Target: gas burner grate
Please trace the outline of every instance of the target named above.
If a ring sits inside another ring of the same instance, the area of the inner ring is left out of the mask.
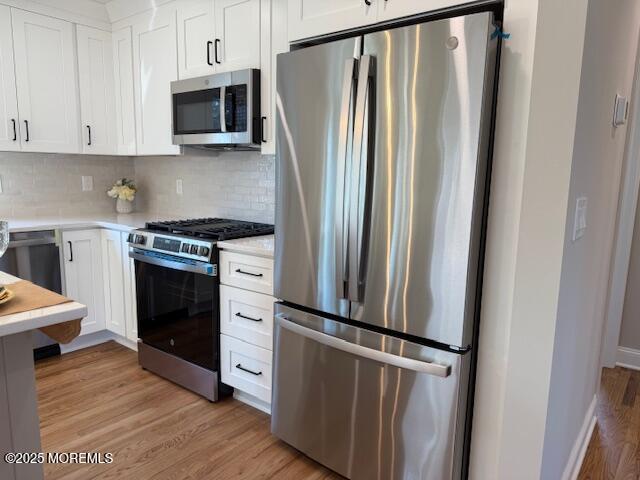
[[[253,236],[266,235],[274,233],[274,229],[273,225],[228,219],[214,218],[200,218],[196,219],[191,219],[174,221],[150,222],[146,223],[146,229],[156,232],[163,232],[188,236],[192,237],[219,241]]]

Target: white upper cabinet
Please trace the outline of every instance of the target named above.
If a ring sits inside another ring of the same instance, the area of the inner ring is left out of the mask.
[[[214,73],[214,44],[215,40],[214,29],[214,4],[213,0],[188,1],[178,3],[177,21],[178,49],[178,66],[180,79],[195,77]]]
[[[180,154],[180,148],[172,143],[172,124],[170,82],[177,80],[176,10],[172,8],[168,10],[157,11],[133,26],[133,54],[137,149],[138,155]]]
[[[220,72],[251,68],[260,68],[261,16],[261,0],[215,0],[215,9],[214,13],[215,23],[214,60],[216,71]]]
[[[18,109],[20,113],[21,145],[23,151],[75,153],[79,152],[78,88],[75,69],[76,57],[72,23],[16,9],[11,9],[12,17],[16,82],[18,97]]]
[[[387,0],[377,0],[378,6],[378,10],[377,21],[380,22],[411,15],[421,14],[426,12],[468,3],[466,0]]]
[[[112,41],[114,76],[115,118],[116,150],[119,155],[136,155],[136,141],[133,74],[131,27],[126,27],[112,33]]]
[[[348,29],[355,28],[375,22],[377,14],[377,2],[384,2],[384,0],[368,0],[369,5],[366,0],[288,0],[289,34],[289,40],[293,41]],[[413,1],[420,4],[418,0]]]
[[[0,150],[20,150],[19,125],[14,67],[13,46],[13,42],[11,32],[11,17],[10,8],[5,6],[0,6]]]
[[[117,154],[116,141],[113,62],[111,33],[84,26],[77,25],[78,60],[82,135],[82,153],[103,154]]]

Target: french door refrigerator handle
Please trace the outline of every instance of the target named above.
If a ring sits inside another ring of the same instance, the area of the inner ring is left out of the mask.
[[[345,67],[342,88],[342,92],[338,146],[338,159],[337,164],[336,187],[335,234],[335,244],[336,254],[335,258],[336,292],[337,298],[346,299],[347,265],[347,259],[346,214],[349,210],[345,205],[345,196],[347,165],[350,161],[349,154],[349,146],[353,97],[355,84],[356,68],[356,58],[350,58],[345,61]]]
[[[291,321],[284,314],[277,314],[275,317],[278,324],[283,328],[321,344],[353,355],[404,369],[445,378],[451,374],[451,366],[434,363],[403,357],[355,344],[347,341],[300,325]]]
[[[219,108],[220,126],[221,132],[225,133],[227,131],[226,126],[226,88],[223,84],[219,90],[220,93]]]
[[[369,121],[369,115],[373,110],[369,102],[371,84],[374,73],[374,62],[375,58],[370,55],[363,55],[360,59],[354,125],[354,134],[350,186],[348,249],[349,255],[348,274],[348,299],[354,302],[360,302],[361,292],[359,282],[362,251],[363,225],[360,218],[360,200],[361,181],[367,181],[367,170],[368,158],[362,163],[362,156],[363,150],[368,156],[368,145],[362,145],[365,141],[364,135],[365,123]],[[373,129],[369,130],[367,135],[374,135]]]

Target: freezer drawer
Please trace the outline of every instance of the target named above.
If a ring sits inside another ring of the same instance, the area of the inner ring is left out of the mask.
[[[272,399],[272,433],[322,464],[351,479],[427,479],[432,480],[460,478],[461,474],[466,398],[469,375],[470,354],[460,355],[411,343],[296,310],[276,303],[274,334],[273,394]]]

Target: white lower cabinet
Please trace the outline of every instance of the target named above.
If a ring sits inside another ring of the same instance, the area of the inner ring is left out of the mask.
[[[221,378],[222,382],[235,388],[237,398],[265,411],[270,411],[273,337],[273,311],[274,307],[273,288],[273,259],[249,254],[223,250],[220,254],[220,280]]]
[[[64,257],[64,275],[66,296],[87,306],[88,314],[82,321],[82,327],[80,335],[84,335],[97,332],[105,329],[105,305],[104,286],[101,249],[101,235],[98,229],[77,231],[67,231],[62,233]]]
[[[122,336],[126,336],[126,318],[124,281],[126,273],[123,267],[126,251],[121,240],[121,231],[102,230],[102,258],[104,285],[105,309],[106,329],[118,334]]]
[[[220,285],[220,296],[221,302],[220,313],[221,333],[233,336],[260,347],[271,350],[273,341],[273,308],[274,300],[271,296],[232,287]]]
[[[227,335],[222,334],[220,339],[221,349],[221,377],[223,382],[253,396],[266,403],[270,403],[271,399],[272,369],[272,354],[271,350],[264,349]]]
[[[128,256],[127,232],[93,228],[95,229],[62,232],[63,247],[65,292],[67,297],[84,304],[88,307],[88,315],[82,322],[81,336],[106,330],[116,334],[133,342],[137,342],[137,331],[135,278],[133,262]]]

